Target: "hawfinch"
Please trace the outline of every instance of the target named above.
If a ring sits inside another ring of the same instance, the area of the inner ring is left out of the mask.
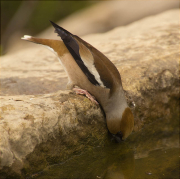
[[[121,80],[120,74],[115,66],[105,55],[88,43],[83,40],[79,37],[70,33],[66,30],[51,21],[51,22],[55,29],[55,31],[61,39],[57,40],[49,39],[36,38],[31,36],[25,35],[22,39],[36,43],[41,44],[49,48],[55,53],[67,74],[68,78],[67,89],[73,89],[79,94],[85,94],[94,102],[98,101],[104,111],[106,116],[107,126],[109,131],[118,143],[119,142],[127,138],[131,133],[133,129],[134,125],[134,118],[131,110],[128,106],[124,93]],[[93,95],[97,99],[93,100]]]

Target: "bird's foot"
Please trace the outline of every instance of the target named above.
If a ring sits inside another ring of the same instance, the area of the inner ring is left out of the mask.
[[[97,105],[99,104],[95,99],[95,97],[91,95],[88,91],[80,88],[73,88],[73,89],[76,93],[77,94],[87,95],[85,96],[88,98]]]

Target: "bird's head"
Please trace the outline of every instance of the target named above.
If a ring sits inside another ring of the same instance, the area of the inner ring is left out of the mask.
[[[110,116],[107,117],[107,126],[109,131],[112,135],[114,139],[118,142],[119,142],[127,138],[131,133],[133,129],[134,125],[134,118],[132,112],[129,107],[126,107],[123,111],[122,116],[118,117]]]

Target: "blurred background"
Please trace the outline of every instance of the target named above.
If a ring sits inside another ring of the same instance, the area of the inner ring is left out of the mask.
[[[57,21],[61,19],[62,19],[70,14],[79,10],[86,7],[90,6],[95,3],[88,1],[76,1],[78,2],[72,1],[33,1],[29,0],[25,1],[20,0],[22,1],[1,1],[1,46],[2,54],[4,54],[8,48],[8,42],[13,36],[17,36],[22,34],[23,33],[34,35],[39,33],[45,29],[50,25],[49,20]]]
[[[51,20],[57,23],[61,26],[65,28],[69,31],[79,36],[95,33],[102,33],[110,30],[118,26],[122,26],[127,25],[133,22],[148,16],[157,14],[167,10],[175,8],[179,8],[179,0],[137,0],[115,1],[50,1],[32,1],[28,0],[24,1],[5,1],[1,0],[1,43],[0,47],[1,51],[1,55],[8,53],[14,52],[22,49],[31,46],[31,44],[29,44],[25,47],[24,44],[20,38],[24,35],[29,35],[36,36],[44,38],[57,38],[56,34],[54,34],[54,31],[49,22]]]

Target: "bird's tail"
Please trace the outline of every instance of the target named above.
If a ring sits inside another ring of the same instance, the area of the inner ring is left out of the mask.
[[[50,39],[45,39],[33,37],[28,35],[23,35],[25,36],[20,39],[28,41],[35,43],[49,46],[50,44]]]
[[[25,36],[20,39],[33,42],[37,43],[36,42],[37,40],[38,39],[28,35],[23,35]]]

